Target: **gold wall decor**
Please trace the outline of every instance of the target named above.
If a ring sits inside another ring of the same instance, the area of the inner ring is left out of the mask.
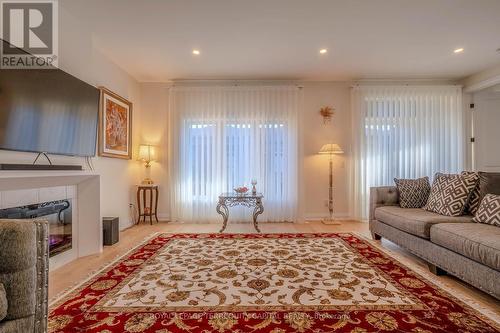
[[[326,106],[324,107],[322,107],[319,112],[323,118],[323,121],[325,124],[331,122],[332,116],[333,116],[335,111],[332,107]]]

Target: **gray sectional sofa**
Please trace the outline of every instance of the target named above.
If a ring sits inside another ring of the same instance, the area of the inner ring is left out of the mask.
[[[47,331],[47,306],[48,284],[48,223],[44,221],[20,220],[0,220],[0,333],[39,333]]]
[[[464,216],[454,217],[444,216],[418,208],[400,208],[397,187],[371,187],[370,198],[370,211],[369,216],[370,230],[374,239],[385,238],[404,248],[428,262],[429,269],[436,274],[450,273],[500,300],[500,227],[486,224],[472,222],[472,216]]]

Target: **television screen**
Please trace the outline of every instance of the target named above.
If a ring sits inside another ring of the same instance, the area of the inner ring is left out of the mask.
[[[0,149],[77,156],[94,156],[96,147],[99,100],[99,90],[92,86],[58,69],[0,69]]]

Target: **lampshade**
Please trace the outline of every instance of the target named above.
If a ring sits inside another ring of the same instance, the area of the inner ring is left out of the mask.
[[[156,150],[154,146],[145,144],[141,144],[139,147],[139,151],[138,160],[143,161],[147,163],[149,163],[156,160]]]
[[[331,144],[327,144],[323,145],[318,153],[321,154],[343,154],[344,152],[338,144],[330,143]]]

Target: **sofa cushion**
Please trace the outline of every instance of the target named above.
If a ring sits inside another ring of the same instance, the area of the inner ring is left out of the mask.
[[[476,223],[448,223],[446,224],[439,224],[432,226],[430,233],[432,242],[492,268],[500,271],[500,228],[491,225]]]
[[[0,279],[5,287],[9,303],[8,311],[6,320],[11,320],[30,316],[35,313],[36,301],[36,280],[37,276],[36,269],[37,252],[36,225],[26,220],[22,221],[16,220],[0,220]]]
[[[475,217],[474,216],[473,222],[489,224],[495,226],[500,227],[500,195],[486,194],[481,202],[480,206]]]
[[[432,225],[439,223],[467,223],[472,221],[472,216],[468,216],[450,217],[431,212],[418,208],[411,208],[407,209],[396,206],[387,206],[383,207],[380,207],[375,210],[375,218],[379,221],[392,226],[398,229],[422,238],[430,238],[430,229]]]
[[[424,177],[417,179],[400,179],[394,178],[394,181],[398,190],[400,207],[405,208],[419,208],[423,207],[426,203],[428,199],[431,189],[428,177]]]
[[[6,292],[3,284],[1,282],[0,285],[0,321],[2,321],[7,315],[8,304],[7,301]]]
[[[423,208],[429,211],[448,216],[462,216],[471,195],[479,180],[479,176],[475,173],[465,174],[446,174],[436,173],[429,198],[426,205]]]
[[[480,180],[479,184],[480,198],[481,202],[486,194],[493,194],[500,195],[500,173],[484,172],[479,172],[479,176]]]

